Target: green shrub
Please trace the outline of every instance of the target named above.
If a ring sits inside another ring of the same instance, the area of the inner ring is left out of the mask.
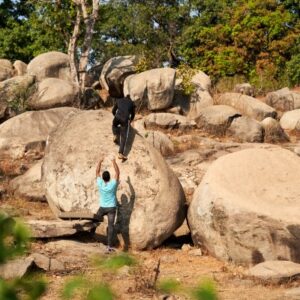
[[[291,86],[300,85],[300,54],[296,54],[298,55],[294,55],[291,59],[286,65],[286,74],[288,78],[289,84]]]
[[[28,247],[29,239],[29,231],[22,223],[1,212],[0,213],[0,264],[5,264],[8,260],[25,253]],[[21,299],[34,300],[39,299],[41,295],[45,292],[46,286],[45,282],[41,280],[36,280],[32,278],[19,278],[9,281],[0,278],[0,300],[17,300]],[[25,294],[26,298],[23,298]]]

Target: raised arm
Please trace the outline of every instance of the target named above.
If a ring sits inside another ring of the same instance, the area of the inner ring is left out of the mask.
[[[119,168],[114,158],[112,161],[114,169],[115,169],[115,177],[116,181],[119,181],[119,177],[120,173]]]
[[[100,157],[96,170],[96,177],[100,177],[101,164],[102,164],[104,158],[102,157]]]

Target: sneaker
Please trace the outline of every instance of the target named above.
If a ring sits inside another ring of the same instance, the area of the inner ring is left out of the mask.
[[[127,159],[128,158],[121,153],[119,153],[118,156],[118,158],[122,160],[122,161],[126,161]]]
[[[104,253],[109,254],[111,254],[116,252],[116,250],[115,249],[111,247],[107,247],[106,252]]]

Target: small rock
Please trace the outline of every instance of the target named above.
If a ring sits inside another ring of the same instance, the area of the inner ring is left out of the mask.
[[[45,255],[39,253],[35,253],[30,256],[33,258],[35,264],[40,268],[46,271],[49,271],[50,269],[50,258]]]
[[[184,244],[181,248],[182,251],[187,251],[191,250],[192,247],[188,244]]]
[[[130,267],[128,266],[124,266],[118,270],[118,274],[120,275],[127,276],[130,274]]]
[[[189,251],[189,254],[193,256],[202,256],[202,251],[199,247],[198,249],[193,249]]]

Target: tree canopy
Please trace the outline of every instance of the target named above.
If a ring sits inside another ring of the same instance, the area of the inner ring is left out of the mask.
[[[225,77],[239,75],[254,82],[263,78],[295,85],[300,83],[299,69],[300,65],[300,5],[298,0],[193,0],[108,0],[99,2],[99,17],[95,25],[92,46],[90,53],[90,64],[103,63],[113,56],[137,54],[142,56],[147,67],[159,67],[167,63],[175,68],[180,63],[206,72],[215,80]],[[39,53],[52,50],[67,52],[69,42],[76,18],[74,2],[70,0],[45,1],[27,0],[0,0],[0,58],[19,59],[27,62]],[[79,45],[83,35],[82,31],[79,36]]]

